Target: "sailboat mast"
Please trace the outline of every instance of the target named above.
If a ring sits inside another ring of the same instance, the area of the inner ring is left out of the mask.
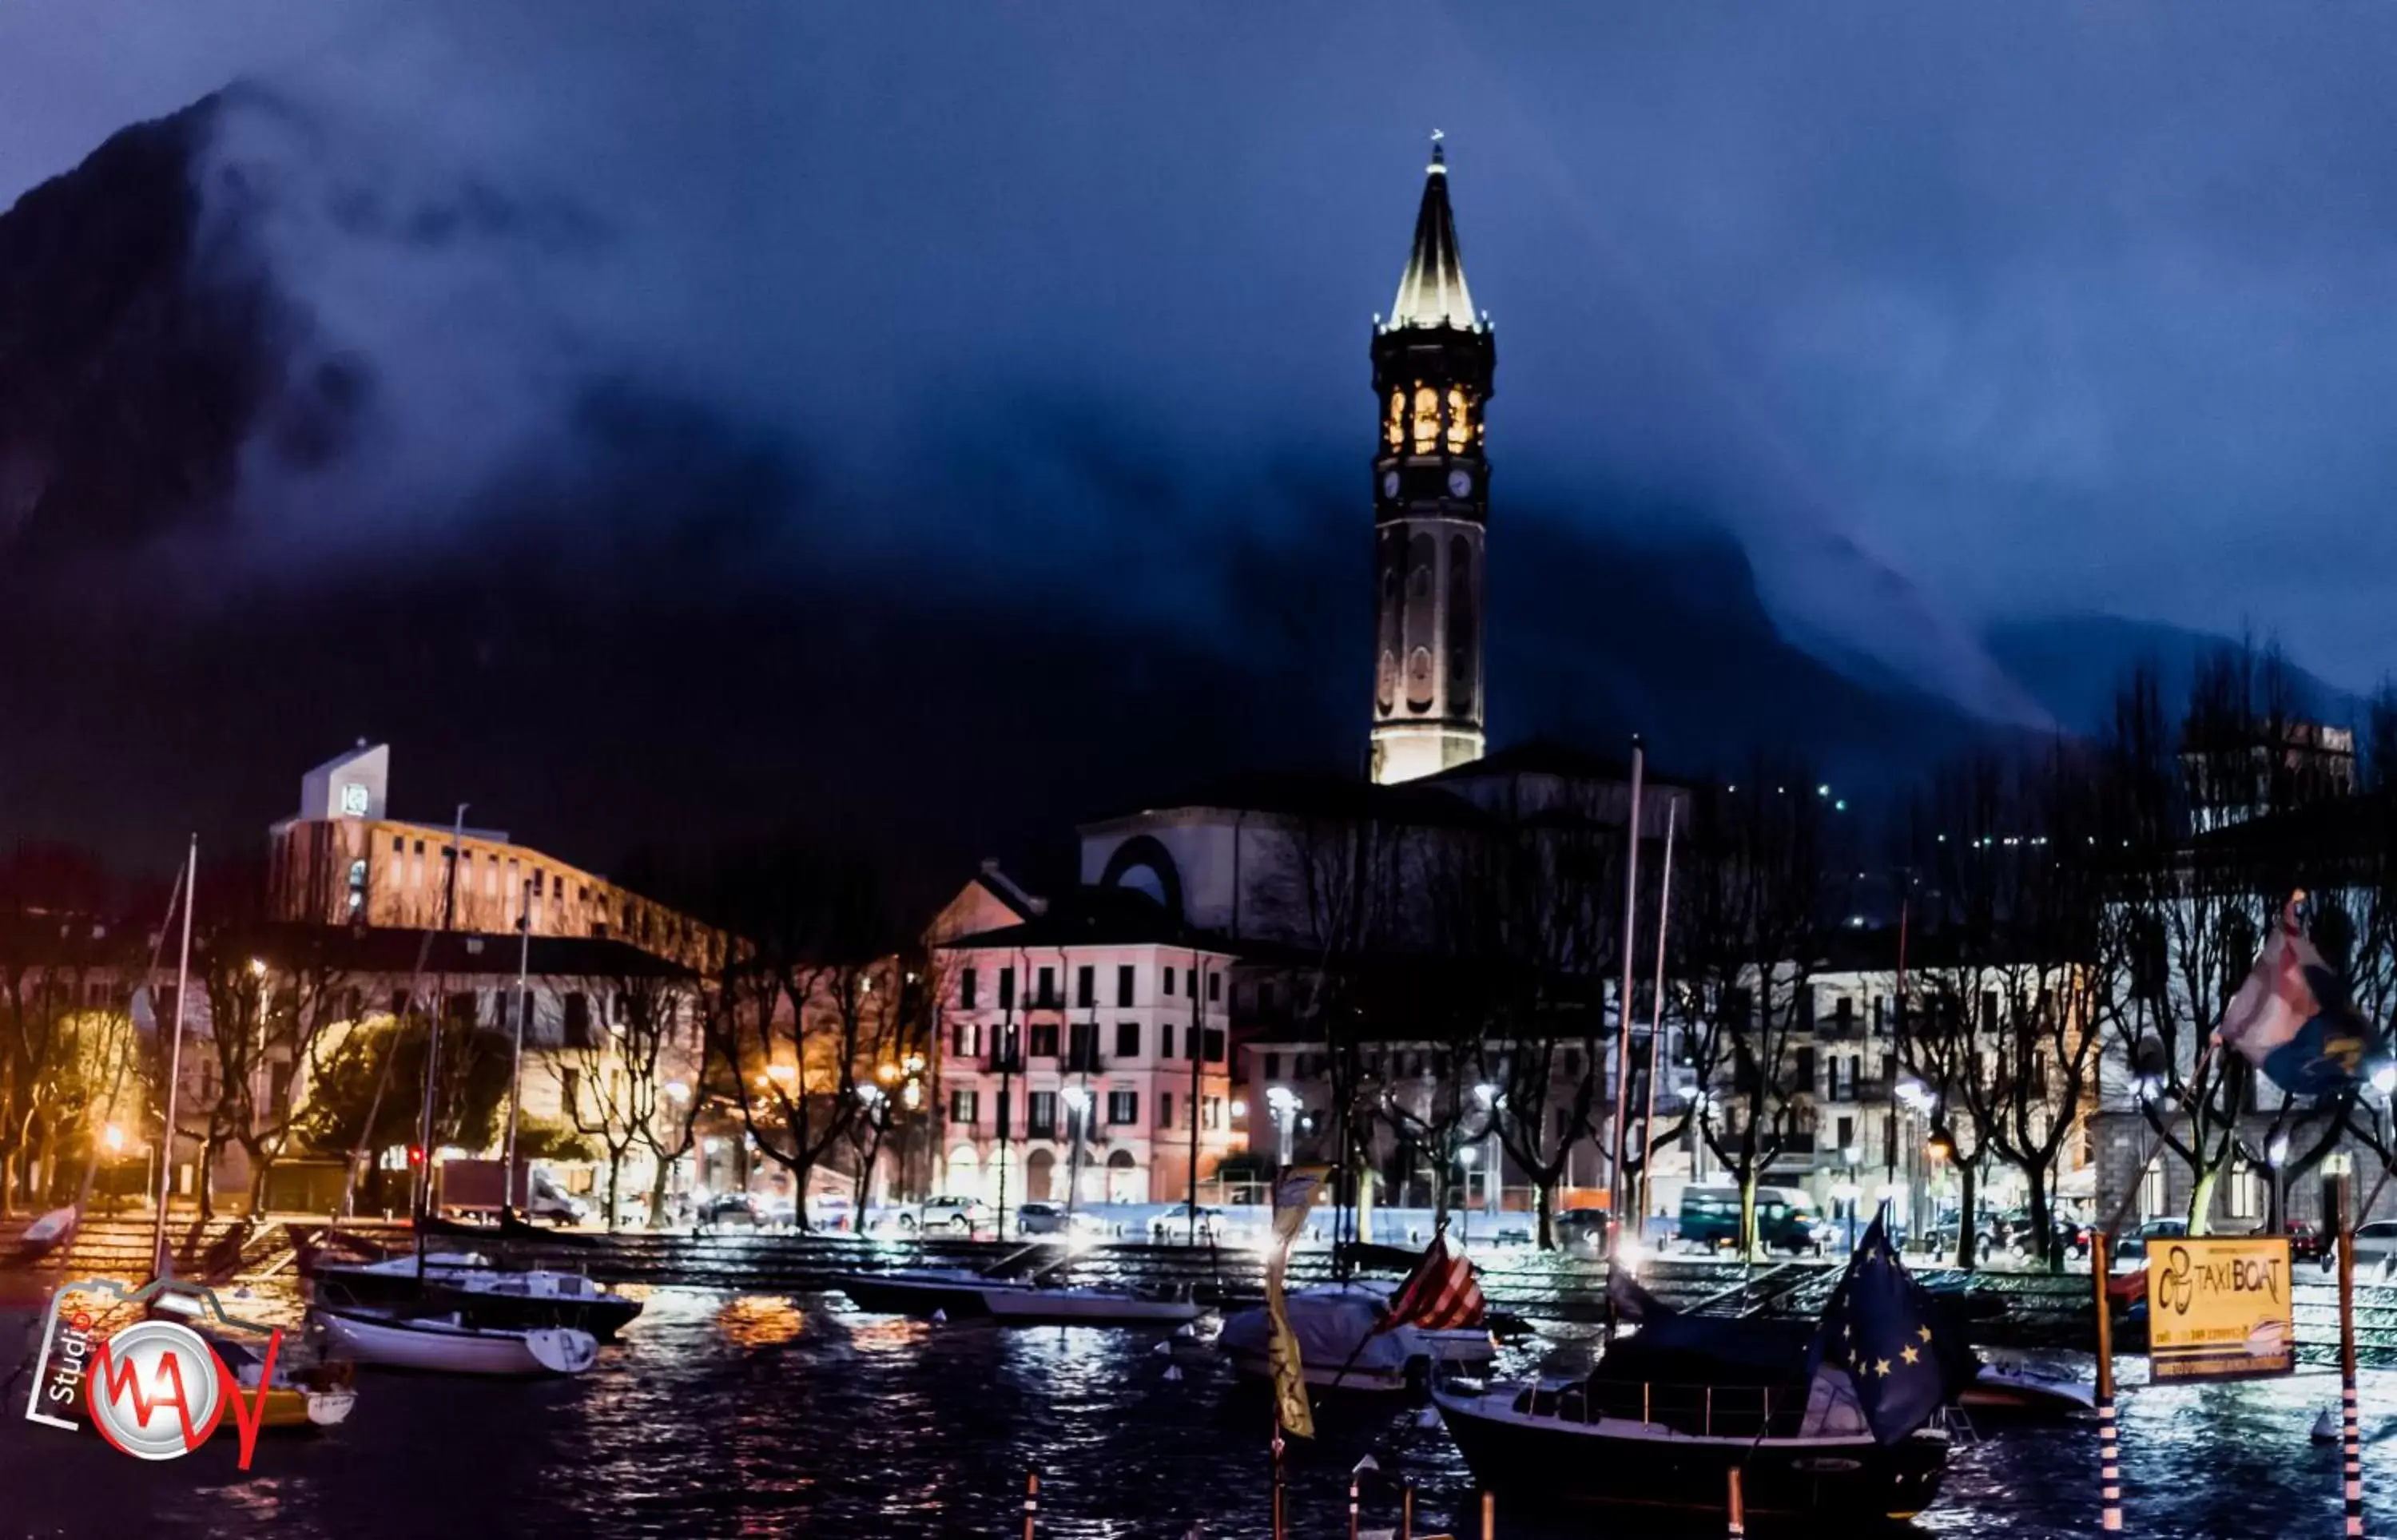
[[[528,880],[520,889],[520,948],[519,971],[511,1069],[508,1118],[503,1148],[503,1214],[513,1209],[516,1196],[515,1189],[516,1150],[520,1111],[521,1062],[529,1005],[529,971],[531,883]]]
[[[1632,750],[1628,821],[1627,827],[1627,856],[1622,979],[1615,1045],[1609,1200],[1612,1230],[1619,1234],[1623,1216],[1627,1083],[1635,971],[1636,917],[1644,755],[1644,749],[1635,736]]]
[[[429,1003],[425,1067],[420,1118],[422,1173],[418,1183],[416,1209],[413,1225],[417,1276],[421,1285],[423,1273],[425,1228],[432,1210],[434,1166],[435,1109],[439,1063],[442,1002],[437,994]],[[449,931],[454,921],[459,869],[462,861],[462,830],[467,803],[457,806],[450,847],[441,930]]]
[[[1634,1237],[1644,1241],[1645,1210],[1649,1205],[1651,1166],[1654,1152],[1653,1135],[1658,1059],[1664,1002],[1671,877],[1679,801],[1668,798],[1668,814],[1660,885],[1660,899],[1655,968],[1653,986],[1652,1020],[1646,1060],[1645,1108],[1640,1124],[1640,1201],[1634,1215]]]
[[[196,833],[191,837],[183,880],[183,906],[175,1015],[167,1074],[167,1092],[154,1241],[154,1277],[166,1278],[170,1271],[167,1241],[167,1207],[172,1186],[173,1160],[180,1083],[180,1063],[187,1007],[197,845]]]

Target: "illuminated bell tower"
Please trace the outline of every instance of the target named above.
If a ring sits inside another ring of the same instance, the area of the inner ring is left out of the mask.
[[[1489,319],[1472,310],[1451,210],[1440,136],[1436,131],[1411,253],[1389,319],[1377,320],[1371,346],[1374,389],[1382,412],[1380,445],[1374,462],[1376,620],[1371,776],[1377,784],[1409,780],[1481,758],[1484,751],[1483,650],[1484,543],[1488,491],[1483,412],[1493,388],[1494,341]]]

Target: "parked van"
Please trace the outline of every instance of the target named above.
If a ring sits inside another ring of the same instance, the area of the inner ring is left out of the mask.
[[[1755,1191],[1759,1244],[1765,1250],[1812,1254],[1819,1249],[1822,1223],[1808,1196],[1801,1189],[1760,1186]],[[1738,1245],[1742,1192],[1737,1185],[1709,1186],[1692,1185],[1683,1188],[1678,1234],[1685,1246],[1704,1251]]]

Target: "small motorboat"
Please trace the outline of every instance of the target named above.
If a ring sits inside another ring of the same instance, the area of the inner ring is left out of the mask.
[[[2042,1423],[2092,1420],[2096,1415],[2095,1389],[2092,1386],[2062,1374],[2042,1373],[2026,1366],[1982,1363],[1975,1379],[1962,1388],[1957,1401],[1976,1426],[1995,1421]]]
[[[319,1304],[311,1309],[333,1350],[355,1362],[382,1367],[461,1374],[512,1376],[580,1374],[596,1360],[596,1342],[589,1334],[570,1328],[545,1327],[516,1329],[480,1327],[465,1323],[456,1315],[412,1314],[396,1308],[333,1308]]]
[[[512,1269],[497,1268],[480,1252],[428,1254],[420,1271],[414,1255],[405,1255],[372,1262],[316,1260],[308,1271],[321,1299],[339,1307],[422,1307],[437,1312],[454,1310],[467,1325],[518,1330],[540,1327],[568,1327],[607,1343],[643,1310],[642,1303],[599,1284],[584,1274],[543,1268]]]
[[[71,1242],[78,1227],[79,1210],[72,1205],[47,1212],[30,1223],[20,1234],[14,1254],[8,1260],[17,1266],[32,1266]]]
[[[1036,1247],[1014,1253],[985,1271],[962,1268],[916,1268],[837,1274],[829,1281],[863,1311],[962,1319],[986,1319],[1004,1324],[1178,1325],[1197,1320],[1205,1308],[1185,1295],[1146,1294],[1115,1287],[1065,1285],[1046,1281],[1071,1259],[1054,1261],[1026,1276],[1006,1276],[1008,1270],[1045,1249]]]
[[[1494,1361],[1496,1347],[1487,1327],[1427,1330],[1412,1325],[1386,1326],[1389,1303],[1399,1285],[1382,1281],[1354,1281],[1292,1291],[1286,1297],[1286,1310],[1299,1347],[1304,1378],[1308,1385],[1320,1389],[1383,1393],[1426,1389],[1443,1370],[1480,1374]],[[1216,1343],[1239,1374],[1260,1379],[1269,1377],[1266,1350],[1269,1329],[1265,1309],[1259,1306],[1229,1314]]]
[[[332,1360],[299,1360],[287,1356],[288,1349],[278,1350],[263,1400],[260,1426],[269,1430],[302,1430],[338,1426],[348,1418],[356,1401],[354,1363]],[[208,1338],[221,1361],[232,1369],[245,1398],[257,1389],[265,1369],[264,1358],[246,1344],[217,1334]]]

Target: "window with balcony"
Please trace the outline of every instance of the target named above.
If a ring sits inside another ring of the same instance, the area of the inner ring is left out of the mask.
[[[1030,1052],[1034,1057],[1054,1057],[1058,1055],[1060,1036],[1057,1024],[1053,1022],[1034,1023],[1030,1029]]]
[[[1138,1095],[1135,1091],[1120,1090],[1109,1092],[1107,1105],[1107,1118],[1110,1125],[1120,1126],[1135,1125],[1138,1122]]]
[[[952,1091],[949,1112],[950,1122],[954,1128],[971,1132],[978,1121],[978,1091],[962,1089]]]
[[[1118,1059],[1127,1060],[1136,1059],[1140,1055],[1140,1024],[1136,1022],[1120,1022],[1117,1026],[1115,1053]]]
[[[1092,1022],[1078,1022],[1071,1024],[1065,1068],[1070,1071],[1093,1072],[1101,1068],[1099,1060],[1099,1024]]]
[[[1057,1093],[1049,1091],[1035,1091],[1028,1096],[1026,1136],[1034,1138],[1054,1138],[1056,1131]]]

